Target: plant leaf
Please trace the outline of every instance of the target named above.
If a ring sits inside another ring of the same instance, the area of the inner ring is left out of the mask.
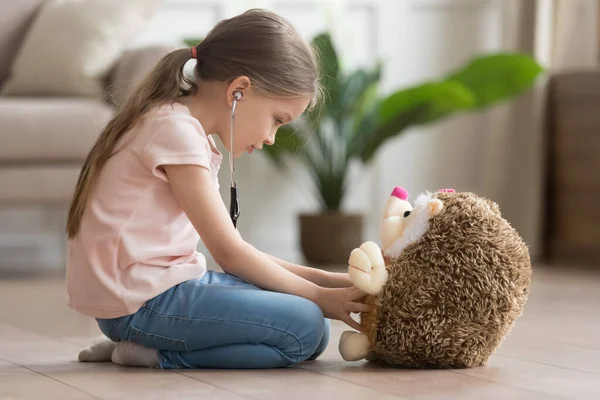
[[[357,103],[354,108],[354,112],[360,116],[364,115],[367,111],[371,109],[376,102],[378,95],[379,83],[381,75],[381,68],[379,65],[369,73],[370,77],[369,80],[370,84],[366,87],[361,96],[357,99]]]
[[[472,92],[475,100],[475,106],[479,108],[486,107],[493,104],[513,97],[532,86],[536,79],[543,69],[531,56],[524,54],[501,53],[491,55],[479,56],[457,71],[449,76],[448,80],[459,82]]]
[[[362,140],[361,146],[357,146],[356,150],[359,156],[364,163],[370,162],[378,150],[384,142],[399,134],[409,126],[414,124],[430,113],[430,105],[423,104],[418,106],[413,107],[408,110],[398,113],[386,124],[380,126],[369,134],[360,136]]]
[[[473,97],[467,89],[457,82],[441,82],[439,83],[428,83],[396,92],[381,101],[377,109],[377,121],[375,129],[369,129],[373,123],[374,114],[368,115],[356,129],[366,129],[355,133],[349,152],[351,157],[357,155],[366,163],[370,161],[383,143],[398,134],[409,126],[428,123],[453,113],[473,107],[474,103]]]
[[[275,145],[265,148],[265,152],[278,166],[283,166],[285,156],[294,155],[303,163],[311,177],[323,208],[331,210],[340,210],[346,191],[348,165],[357,158],[368,164],[387,140],[397,136],[408,127],[433,122],[463,111],[476,110],[510,98],[531,86],[543,69],[528,55],[506,53],[477,57],[440,81],[431,82],[398,91],[383,98],[376,97],[381,73],[380,65],[371,70],[357,70],[346,76],[340,70],[340,63],[330,36],[322,33],[313,39],[313,45],[319,56],[321,68],[321,83],[326,94],[324,100],[317,109],[308,111],[292,125],[280,128]]]
[[[345,194],[346,186],[346,168],[339,173],[323,170],[316,175],[317,179],[317,186],[321,199],[321,203],[326,210],[339,210],[341,206]]]
[[[361,148],[363,148],[368,140],[368,136],[372,135],[378,127],[380,110],[381,99],[376,99],[369,104],[367,109],[355,121],[352,134],[348,140],[346,156],[348,160],[353,157],[359,156],[361,152]]]
[[[379,64],[374,70],[370,71],[369,76],[368,84],[364,87],[363,91],[357,99],[349,112],[351,116],[351,126],[345,126],[346,134],[342,136],[345,138],[344,144],[347,152],[346,158],[354,154],[350,148],[353,144],[356,135],[360,135],[363,132],[371,132],[376,128],[378,120],[380,102],[377,96],[379,82],[381,70]]]
[[[335,113],[339,103],[340,89],[338,80],[339,68],[339,59],[332,41],[331,36],[326,32],[315,37],[312,42],[313,46],[317,53],[321,69],[321,83],[325,93],[325,97],[322,105],[321,114],[326,114],[331,115]]]
[[[377,67],[370,71],[359,69],[349,75],[341,90],[340,107],[341,112],[351,114],[357,112],[362,108],[364,113],[364,103],[369,101],[376,93],[381,74],[381,67],[379,64]]]
[[[196,46],[200,43],[201,43],[204,38],[193,38],[189,37],[191,38],[185,38],[184,37],[183,42],[186,46],[191,48],[192,47]]]
[[[398,91],[383,100],[380,107],[379,126],[384,126],[392,122],[396,119],[398,114],[405,112],[418,107],[427,107],[427,112],[423,113],[419,113],[419,118],[411,122],[411,125],[428,123],[455,112],[471,108],[475,105],[475,100],[471,92],[460,83],[452,81],[446,81],[444,82],[437,82],[427,83],[403,90]]]
[[[276,139],[274,145],[263,147],[262,152],[264,154],[278,167],[285,169],[285,164],[283,158],[286,155],[298,155],[303,153],[304,151],[307,138],[299,131],[295,129],[292,125],[284,125],[279,128],[276,135]]]
[[[326,176],[324,179],[320,180],[319,188],[319,192],[322,197],[322,202],[325,208],[331,211],[335,210],[339,210],[342,202],[345,195],[345,185],[343,181],[334,178],[330,176]]]

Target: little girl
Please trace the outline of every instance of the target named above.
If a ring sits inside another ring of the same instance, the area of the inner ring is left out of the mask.
[[[289,263],[263,253],[244,241],[235,228],[218,192],[217,174],[222,158],[211,135],[216,134],[235,158],[274,143],[277,128],[296,119],[308,107],[314,106],[320,93],[317,61],[312,50],[288,22],[269,11],[252,10],[219,23],[196,48],[176,50],[164,57],[105,128],[86,159],[77,184],[68,219],[69,257],[66,276],[70,307],[96,319],[105,337],[80,353],[80,361],[111,361],[122,365],[168,368],[274,368],[317,358],[326,348],[329,338],[328,318],[341,320],[358,330],[360,327],[349,314],[369,310],[360,300],[365,294],[352,286],[346,274],[334,274]],[[225,273],[207,271],[205,256],[195,251],[200,238]],[[183,76],[183,67],[190,58],[196,58],[195,82]],[[231,108],[236,103],[234,142],[229,139]]]

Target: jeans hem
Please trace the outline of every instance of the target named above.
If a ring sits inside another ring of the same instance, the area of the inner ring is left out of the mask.
[[[163,356],[162,351],[158,351],[159,363],[158,369],[179,369],[179,367],[178,367],[172,363]]]

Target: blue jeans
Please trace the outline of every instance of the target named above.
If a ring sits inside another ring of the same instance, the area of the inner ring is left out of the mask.
[[[128,341],[159,350],[160,367],[165,369],[190,368],[250,369],[283,367],[304,361],[316,359],[326,348],[329,340],[330,328],[329,322],[315,303],[301,297],[262,290],[231,275],[209,270],[202,279],[187,281],[176,286],[149,301],[135,314],[113,319],[97,319],[99,326],[103,333],[113,341]]]

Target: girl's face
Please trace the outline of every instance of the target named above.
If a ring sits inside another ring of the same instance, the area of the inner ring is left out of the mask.
[[[251,88],[243,91],[242,99],[237,101],[234,120],[233,149],[231,149],[229,129],[231,108],[229,111],[229,116],[226,129],[220,132],[220,137],[226,148],[231,150],[234,157],[238,157],[247,152],[251,153],[255,150],[262,149],[263,145],[272,145],[275,141],[277,129],[283,125],[287,124],[299,117],[306,109],[310,101],[309,97],[289,98],[275,98],[264,95]]]

